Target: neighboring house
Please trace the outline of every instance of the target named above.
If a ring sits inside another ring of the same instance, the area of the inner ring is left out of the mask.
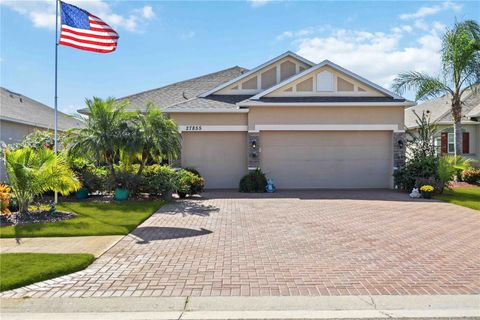
[[[438,148],[440,154],[454,154],[454,136],[453,123],[451,111],[451,100],[450,96],[444,96],[439,98],[433,99],[409,108],[405,112],[405,124],[408,129],[414,131],[418,126],[414,112],[421,117],[423,112],[429,112],[431,123],[435,122],[437,126],[438,132],[435,139],[435,144]],[[463,152],[464,156],[475,160],[480,161],[480,93],[469,92],[462,98],[463,108],[462,126],[463,134]]]
[[[9,144],[21,142],[25,136],[37,130],[54,130],[54,110],[46,105],[27,97],[4,88],[0,87],[1,94],[0,99],[0,141]],[[79,121],[61,112],[58,112],[58,127],[59,131],[64,131],[71,128],[81,126]],[[5,180],[5,170],[4,172],[3,161],[0,166],[0,181]]]
[[[261,168],[275,183],[278,188],[393,188],[392,170],[404,163],[404,109],[413,103],[327,60],[315,64],[291,52],[287,52],[251,70],[235,67],[189,80],[122,98],[131,101],[130,108],[144,110],[147,102],[152,101],[166,112],[177,122],[182,134],[182,150],[179,164],[184,167],[194,167],[206,178],[206,188],[237,188],[241,177],[250,170]]]

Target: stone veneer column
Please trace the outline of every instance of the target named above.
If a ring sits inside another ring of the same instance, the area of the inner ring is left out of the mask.
[[[248,132],[248,137],[247,141],[248,145],[247,147],[248,153],[248,169],[251,170],[258,168],[260,168],[260,138],[259,140],[260,135],[259,132]],[[256,147],[254,149],[253,146],[255,140]]]
[[[393,135],[393,157],[394,161],[393,166],[397,169],[403,167],[405,164],[405,158],[406,140],[406,136],[405,132],[394,132]],[[404,142],[403,143],[401,148],[399,144],[399,140],[400,141]]]

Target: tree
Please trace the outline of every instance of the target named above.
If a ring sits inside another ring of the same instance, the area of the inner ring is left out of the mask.
[[[393,88],[397,93],[401,94],[408,90],[416,90],[416,100],[422,100],[443,95],[447,95],[451,97],[451,108],[454,125],[455,145],[455,155],[462,155],[462,128],[461,124],[462,112],[462,98],[467,90],[477,90],[476,84],[480,83],[480,27],[477,22],[470,20],[456,23],[452,29],[447,30],[443,37],[441,53],[442,59],[442,77],[438,77],[419,72],[413,71],[401,73],[394,79]]]
[[[114,98],[109,98],[105,100],[95,97],[92,99],[86,99],[86,104],[90,114],[87,118],[82,117],[78,118],[84,123],[84,127],[70,130],[68,141],[69,145],[68,149],[71,156],[89,157],[101,162],[106,163],[110,170],[110,172],[115,178],[115,164],[118,159],[120,151],[128,139],[127,135],[129,122],[134,113],[125,112],[126,103],[117,103]]]
[[[177,159],[181,149],[181,135],[175,122],[167,116],[151,102],[147,106],[146,113],[138,112],[131,122],[131,133],[125,145],[127,153],[135,159],[139,161],[140,165],[137,175],[141,174],[146,164],[151,162],[160,164],[164,159]]]
[[[434,143],[436,134],[438,133],[438,129],[435,121],[432,124],[429,111],[423,111],[420,117],[414,109],[413,112],[414,116],[415,114],[417,127],[413,130],[407,129],[406,133],[407,137],[407,150],[409,158],[425,157],[432,156],[436,156],[437,151]]]
[[[62,154],[57,155],[50,149],[46,148],[35,150],[28,147],[11,151],[8,147],[4,149],[4,158],[7,175],[14,194],[17,199],[20,213],[24,213],[28,212],[29,204],[33,201],[34,197],[49,191],[55,191],[65,195],[77,190],[80,188],[80,183],[73,172],[68,165],[65,156]]]

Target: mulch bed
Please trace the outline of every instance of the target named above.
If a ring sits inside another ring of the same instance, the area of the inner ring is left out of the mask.
[[[454,189],[457,188],[473,188],[478,187],[478,185],[472,184],[465,182],[450,182],[449,185],[449,187]]]
[[[71,212],[67,212],[57,211],[53,214],[48,211],[41,211],[34,211],[20,215],[18,212],[14,212],[8,215],[0,215],[0,226],[22,225],[29,224],[40,224],[53,222],[71,219],[78,215]]]

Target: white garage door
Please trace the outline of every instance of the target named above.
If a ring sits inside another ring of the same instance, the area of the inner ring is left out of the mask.
[[[246,132],[184,132],[182,135],[182,167],[191,167],[197,169],[205,179],[206,183],[206,188],[212,189],[219,188],[238,188],[241,177],[247,173],[247,139]]]
[[[261,133],[260,141],[261,145],[261,167],[268,177],[273,178],[277,188],[390,188],[392,179],[392,133],[375,131],[311,131],[295,132],[267,131]]]

